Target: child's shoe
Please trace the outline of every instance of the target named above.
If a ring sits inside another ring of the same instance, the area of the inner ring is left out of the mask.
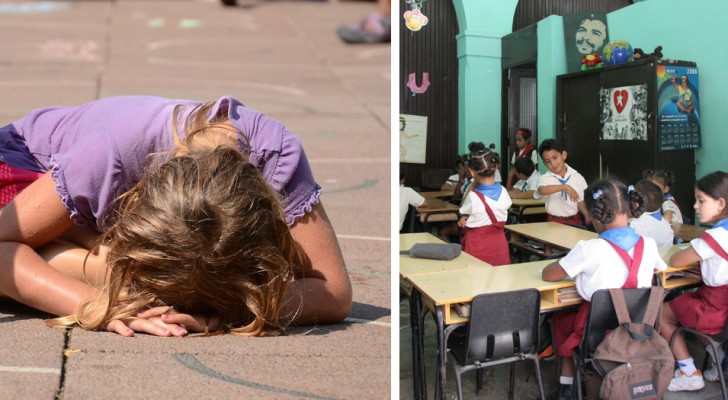
[[[709,368],[704,371],[703,370],[703,375],[704,379],[711,382],[715,382],[719,381],[719,376],[718,369],[715,363],[711,360],[710,364],[711,364],[710,368]]]
[[[358,23],[352,26],[342,26],[337,29],[338,36],[344,41],[348,43],[381,43],[390,42],[391,38],[391,18],[383,16],[377,13],[371,13]]]
[[[548,400],[571,400],[575,398],[574,388],[572,384],[559,384],[559,386],[551,393],[545,398]]]
[[[675,375],[672,379],[668,387],[668,391],[695,391],[703,389],[705,385],[701,371],[696,371],[692,376],[688,376],[683,373],[680,369],[675,370]]]

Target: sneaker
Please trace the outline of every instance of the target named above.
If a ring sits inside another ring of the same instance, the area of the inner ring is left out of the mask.
[[[716,382],[719,381],[719,376],[718,369],[715,363],[711,360],[710,362],[711,366],[703,372],[703,376],[705,380],[712,382]]]
[[[346,43],[383,43],[391,41],[391,18],[383,16],[377,13],[371,13],[358,23],[352,26],[342,26],[337,29],[338,36]]]
[[[701,371],[696,371],[692,376],[688,376],[683,373],[680,369],[677,369],[674,376],[671,381],[667,389],[672,392],[679,391],[695,391],[703,389],[705,385]]]
[[[570,400],[574,398],[573,385],[568,384],[560,384],[557,388],[546,397],[547,400]]]

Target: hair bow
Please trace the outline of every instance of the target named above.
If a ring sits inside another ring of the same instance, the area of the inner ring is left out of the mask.
[[[594,200],[601,198],[603,195],[603,191],[600,189],[598,190],[592,194],[593,199],[596,199]]]

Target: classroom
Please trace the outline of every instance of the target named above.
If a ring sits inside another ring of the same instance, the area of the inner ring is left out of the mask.
[[[455,0],[447,2],[404,0],[398,5],[406,23],[399,26],[399,168],[400,398],[594,398],[601,391],[618,387],[598,377],[591,358],[606,332],[619,326],[608,288],[622,288],[633,320],[656,310],[656,341],[665,341],[670,359],[668,377],[654,378],[655,399],[728,399],[723,362],[719,368],[712,360],[723,353],[728,337],[728,302],[704,312],[693,303],[713,297],[727,282],[713,276],[710,265],[728,265],[727,209],[728,165],[720,152],[728,143],[721,129],[728,124],[728,114],[720,111],[728,85],[721,72],[728,53],[714,48],[714,38],[728,33],[723,20],[728,4],[719,0],[706,0],[689,4],[675,0],[594,0],[575,2],[511,0]],[[519,323],[520,344],[493,343],[499,328]],[[716,321],[713,327],[691,326],[690,318]],[[659,292],[663,301],[648,305],[648,296]]]

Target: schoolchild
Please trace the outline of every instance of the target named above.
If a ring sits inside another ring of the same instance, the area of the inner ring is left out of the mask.
[[[480,150],[472,154],[468,166],[473,176],[473,188],[466,193],[463,203],[460,209],[461,217],[458,223],[463,229],[464,233],[462,244],[464,251],[494,266],[510,264],[510,254],[504,230],[504,226],[508,215],[508,210],[512,203],[507,191],[494,178],[496,167],[499,162],[498,157],[491,150]]]
[[[538,199],[543,198],[548,216],[548,221],[578,225],[587,225],[589,221],[589,216],[584,207],[584,191],[588,185],[582,175],[565,163],[568,154],[555,139],[545,139],[539,147],[538,151],[548,171],[539,177],[538,188],[534,193],[534,198]]]
[[[406,170],[403,164],[400,164],[400,176],[399,199],[399,228],[401,232],[410,205],[415,207],[428,206],[424,197],[423,197],[413,189],[411,187],[405,186],[405,176]]]
[[[654,240],[637,234],[628,224],[628,218],[639,216],[642,212],[643,199],[639,193],[629,189],[620,181],[612,179],[595,181],[585,191],[585,202],[595,228],[599,234],[598,238],[581,241],[563,258],[547,266],[542,272],[542,278],[546,281],[558,281],[568,276],[575,279],[576,289],[584,301],[578,309],[559,311],[555,313],[552,320],[554,344],[561,363],[560,385],[552,398],[567,399],[573,394],[572,387],[575,370],[572,357],[574,349],[579,345],[583,336],[592,296],[597,290],[615,288],[642,288],[651,286],[655,270],[663,270],[667,267],[661,258]]]
[[[675,178],[672,172],[666,170],[648,171],[647,172],[649,178],[661,188],[663,192],[662,206],[661,207],[664,218],[670,224],[682,224],[684,220],[681,210],[674,196],[670,193],[671,189],[675,184]]]
[[[663,218],[661,210],[662,196],[662,191],[659,186],[647,179],[641,179],[635,186],[635,190],[641,193],[646,202],[644,204],[645,212],[638,218],[630,220],[630,225],[639,235],[654,238],[659,249],[666,248],[672,246],[674,241],[674,233],[668,222]]]
[[[516,171],[516,175],[519,180],[509,190],[509,194],[511,198],[526,199],[531,199],[534,197],[534,193],[538,186],[538,181],[541,175],[530,158],[520,158],[516,160],[514,167]]]
[[[303,324],[337,322],[345,318],[351,306],[351,286],[336,236],[320,200],[321,188],[315,182],[299,138],[280,123],[228,96],[206,103],[149,96],[128,96],[100,99],[82,105],[39,108],[0,130],[0,172],[4,204],[0,205],[0,294],[42,311],[62,317],[50,323],[111,331],[127,337],[138,331],[160,336],[181,336],[191,331],[229,333],[248,336],[281,333],[290,322]]]
[[[516,161],[521,158],[530,159],[535,166],[538,162],[538,153],[536,148],[531,142],[532,133],[530,129],[526,128],[520,128],[516,131],[515,138],[516,149],[511,158],[509,173],[506,186],[510,188],[517,180],[515,165]]]
[[[698,238],[692,240],[689,247],[673,255],[668,263],[672,266],[682,266],[699,262],[703,285],[695,291],[678,296],[663,307],[660,333],[669,341],[678,325],[683,326],[709,334],[717,334],[723,330],[728,314],[728,172],[716,171],[698,180],[695,187],[695,204],[696,216],[702,224],[712,223],[713,227],[705,232]],[[702,374],[696,368],[682,335],[677,335],[674,342],[673,349],[678,368],[667,390],[674,391],[688,391],[699,390],[704,387],[703,377],[711,382],[719,379],[717,368],[721,367],[721,361],[725,356],[721,348],[717,357],[709,350],[713,365]]]

